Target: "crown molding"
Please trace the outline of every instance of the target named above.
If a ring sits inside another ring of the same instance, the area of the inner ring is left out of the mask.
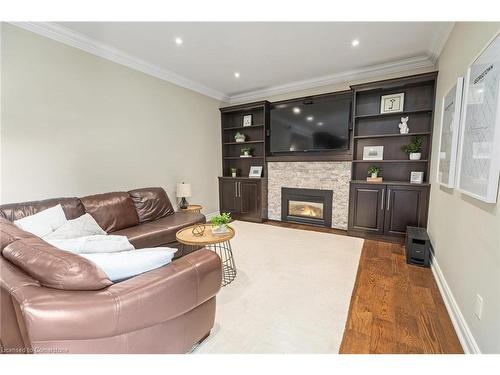
[[[402,72],[422,68],[434,68],[436,64],[426,55],[383,64],[375,65],[331,75],[293,82],[288,84],[275,86],[264,89],[230,96],[229,104],[233,104],[264,99],[276,95],[302,90],[309,89],[356,80],[357,81],[365,79],[376,78],[384,75]]]
[[[168,70],[166,70],[130,55],[120,50],[105,44],[62,26],[51,22],[9,22],[13,25],[70,46],[87,52],[149,75],[213,98],[222,101],[227,102],[230,98],[223,93],[188,79]]]
[[[455,22],[450,22],[444,24],[441,28],[436,34],[433,40],[428,52],[431,60],[435,65],[455,25]]]

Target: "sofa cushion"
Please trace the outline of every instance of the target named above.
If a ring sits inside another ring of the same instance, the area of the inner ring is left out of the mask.
[[[133,201],[138,215],[139,221],[141,223],[152,221],[174,213],[174,210],[165,190],[160,187],[152,187],[148,188],[136,189],[128,192]]]
[[[37,213],[14,221],[14,224],[23,230],[31,233],[39,237],[43,237],[48,235],[65,224],[67,221],[66,217],[61,205],[57,203],[57,205]]]
[[[6,204],[0,206],[0,216],[1,216],[11,221],[17,220],[27,216],[33,215],[39,212],[55,206],[61,204],[66,217],[69,220],[77,218],[85,213],[84,207],[78,198],[55,198],[45,200],[20,203]]]
[[[199,213],[189,212],[177,212],[173,214],[154,221],[145,223],[129,228],[114,232],[115,235],[126,235],[135,248],[140,248],[155,247],[167,244],[176,241],[175,235],[177,231],[187,226],[206,222],[205,216]]]
[[[104,272],[92,262],[75,254],[58,249],[52,246],[41,239],[35,237],[33,238],[26,238],[15,241],[6,246],[2,252],[3,257],[5,258],[45,286],[57,289],[70,290],[99,290],[113,284]]]
[[[27,238],[37,238],[34,235],[19,228],[10,221],[0,216],[0,253],[5,247],[11,243],[20,239]]]
[[[109,233],[115,231],[137,225],[139,222],[136,210],[133,201],[127,192],[112,192],[84,197],[80,199],[84,207],[86,212],[92,215],[102,229]]]

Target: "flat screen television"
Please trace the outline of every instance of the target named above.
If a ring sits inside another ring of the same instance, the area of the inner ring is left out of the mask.
[[[341,150],[346,150],[349,146],[349,133],[352,103],[352,93],[309,98],[273,104],[270,113],[270,153],[307,152]]]

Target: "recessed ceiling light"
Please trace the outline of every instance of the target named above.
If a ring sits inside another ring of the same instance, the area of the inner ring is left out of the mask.
[[[239,72],[235,72],[234,75],[235,78],[239,78],[240,77],[240,73]]]
[[[353,48],[354,47],[358,46],[360,42],[359,41],[358,39],[354,39],[351,44],[352,44]]]
[[[182,45],[183,44],[183,40],[179,37],[176,37],[175,39],[175,43],[178,45]]]
[[[317,125],[319,126],[323,126],[324,123],[322,122],[318,122]]]
[[[296,107],[293,108],[293,113],[298,114],[301,112],[300,108]]]
[[[313,116],[308,116],[306,119],[306,120],[311,122],[312,120],[313,122],[314,118]]]

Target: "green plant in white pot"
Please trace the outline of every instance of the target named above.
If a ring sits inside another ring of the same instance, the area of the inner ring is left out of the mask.
[[[412,160],[420,160],[421,158],[422,144],[423,140],[422,137],[415,137],[412,141],[411,143],[402,146],[402,150],[408,154],[409,154],[409,159]]]
[[[235,141],[235,142],[240,143],[241,143],[245,142],[246,136],[243,134],[239,132],[237,132],[234,137]]]
[[[249,157],[253,156],[251,154],[253,150],[253,148],[249,147],[245,147],[241,149],[241,154],[242,154],[241,156],[245,157]]]
[[[382,169],[380,167],[374,166],[370,166],[367,171],[369,176],[371,176],[371,178],[378,178],[380,173],[382,172]]]
[[[211,218],[212,229],[212,233],[216,235],[219,234],[224,234],[228,232],[229,232],[229,227],[228,225],[232,219],[229,213],[222,213],[221,215],[217,215]]]

